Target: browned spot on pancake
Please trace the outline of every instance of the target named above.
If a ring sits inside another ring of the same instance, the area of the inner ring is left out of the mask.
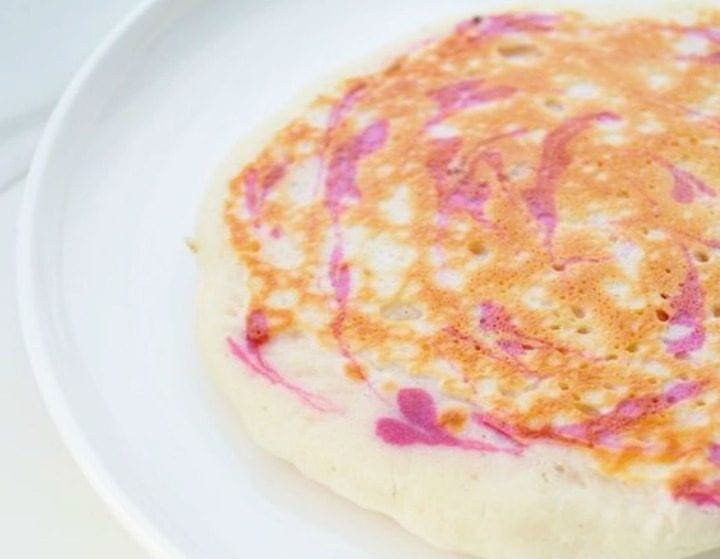
[[[345,364],[344,368],[346,376],[350,379],[356,381],[364,381],[366,377],[361,367],[354,363],[350,362]]]
[[[467,420],[467,415],[463,410],[457,409],[447,409],[442,411],[438,420],[440,425],[449,431],[457,433],[463,428]]]

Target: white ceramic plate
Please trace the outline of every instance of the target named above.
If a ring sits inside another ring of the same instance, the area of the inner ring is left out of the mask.
[[[18,289],[28,350],[46,401],[77,461],[123,522],[159,555],[197,559],[286,557],[321,559],[450,559],[457,556],[433,550],[383,517],[359,509],[306,480],[288,466],[255,449],[199,363],[193,341],[191,309],[195,264],[182,239],[192,233],[195,210],[210,174],[234,144],[306,86],[373,51],[438,20],[467,15],[483,7],[483,0],[255,0],[160,0],[144,4],[120,25],[84,66],[57,107],[33,163],[20,228]]]
[[[195,210],[212,170],[238,140],[307,85],[380,47],[441,18],[469,14],[483,2],[458,0],[441,2],[431,0],[233,1],[167,0],[145,3],[121,24],[81,70],[55,111],[34,161],[21,222],[19,257],[19,293],[28,350],[49,407],[73,453],[93,483],[128,527],[159,554],[205,559],[239,557],[446,559],[453,556],[434,551],[383,517],[360,510],[299,476],[293,469],[255,449],[200,366],[193,341],[191,311],[195,264],[182,239],[192,233]]]

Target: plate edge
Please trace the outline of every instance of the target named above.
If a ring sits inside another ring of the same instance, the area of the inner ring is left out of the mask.
[[[187,557],[177,549],[132,501],[119,486],[96,455],[83,430],[74,417],[54,372],[56,365],[47,344],[46,337],[38,321],[39,316],[38,305],[39,294],[34,273],[36,260],[35,215],[49,156],[52,151],[67,113],[89,78],[120,39],[152,11],[166,4],[168,0],[141,0],[139,4],[129,11],[98,44],[76,72],[53,109],[35,150],[25,183],[17,225],[17,237],[15,245],[15,263],[16,299],[23,342],[35,380],[45,406],[65,446],[86,479],[126,532],[154,557],[177,559]]]

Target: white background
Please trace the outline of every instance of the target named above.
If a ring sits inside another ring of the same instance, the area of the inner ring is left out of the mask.
[[[24,559],[47,558],[147,559],[147,555],[119,524],[91,488],[65,449],[45,410],[28,365],[19,330],[15,297],[14,250],[16,223],[28,158],[40,130],[53,104],[85,57],[114,24],[135,4],[137,0],[0,0],[0,313],[0,469],[0,557]]]

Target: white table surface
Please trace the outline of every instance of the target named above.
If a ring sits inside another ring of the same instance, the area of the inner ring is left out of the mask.
[[[95,45],[138,0],[0,0],[0,102],[0,307],[2,314],[0,321],[0,520],[0,557],[23,559],[49,558],[58,559],[104,558],[147,559],[148,555],[119,524],[85,479],[65,448],[45,409],[27,361],[19,328],[15,295],[15,276],[14,263],[16,223],[28,160],[48,113],[73,74]]]
[[[22,192],[22,181],[18,181],[0,194],[0,306],[4,314],[0,324],[0,353],[2,360],[0,371],[0,529],[0,557],[30,559],[40,558],[67,559],[101,558],[147,559],[147,555],[120,525],[90,486],[65,448],[45,409],[28,364],[18,324],[13,258],[17,214]]]

